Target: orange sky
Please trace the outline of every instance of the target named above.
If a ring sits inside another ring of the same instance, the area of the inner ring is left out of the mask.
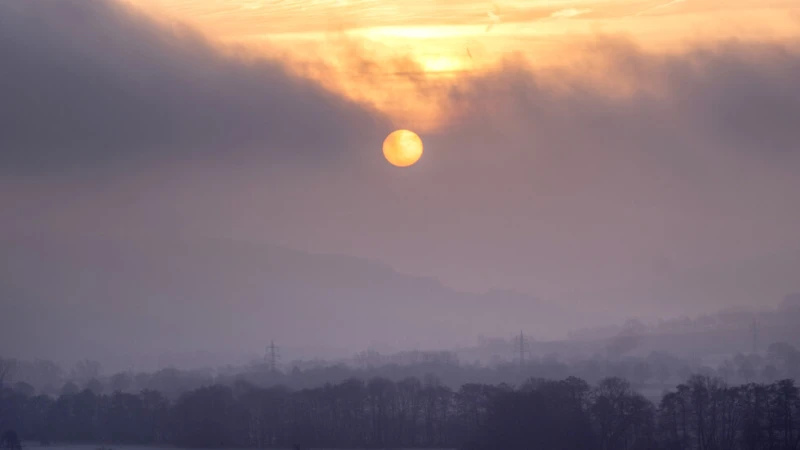
[[[398,125],[429,131],[440,128],[446,120],[446,88],[463,77],[489,70],[507,58],[525,58],[530,64],[544,66],[563,64],[586,53],[575,50],[597,35],[623,36],[644,48],[659,51],[680,49],[686,45],[728,38],[770,40],[800,35],[800,7],[796,0],[523,0],[488,1],[468,0],[129,0],[164,17],[172,17],[194,24],[215,40],[257,48],[287,61],[298,71],[351,98],[374,106],[390,116]]]

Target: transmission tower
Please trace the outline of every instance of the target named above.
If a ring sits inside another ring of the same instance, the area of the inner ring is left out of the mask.
[[[519,336],[514,339],[515,343],[514,348],[516,354],[518,351],[518,355],[514,358],[516,359],[518,358],[519,365],[518,370],[518,382],[521,383],[524,381],[524,367],[525,363],[526,355],[530,356],[530,350],[527,349],[526,342],[526,338],[523,332],[521,330]]]
[[[752,352],[753,354],[757,353],[758,349],[758,343],[759,331],[757,323],[758,322],[754,319],[752,323],[751,329],[752,337]]]
[[[265,357],[268,363],[271,372],[276,372],[277,370],[278,362],[280,358],[279,351],[279,347],[276,346],[272,340],[267,348],[267,351]]]

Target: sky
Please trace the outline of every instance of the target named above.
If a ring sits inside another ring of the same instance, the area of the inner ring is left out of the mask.
[[[219,41],[260,48],[289,64],[294,70],[350,97],[377,107],[401,125],[427,130],[435,129],[448,121],[448,102],[436,95],[466,75],[479,75],[508,59],[522,59],[539,67],[572,64],[586,57],[579,48],[601,35],[620,37],[648,49],[660,51],[682,51],[689,45],[726,39],[752,39],[758,41],[778,41],[798,35],[797,6],[792,0],[608,0],[604,1],[534,0],[493,2],[468,0],[315,0],[255,1],[243,0],[129,0],[135,5],[163,19],[189,22]],[[429,90],[420,94],[419,78],[424,75]],[[399,106],[394,93],[403,91],[404,102]]]
[[[45,243],[79,242],[88,250],[123,241],[161,255],[170,247],[152,242],[227,239],[257,248],[277,246],[301,252],[358,257],[409,276],[426,277],[455,292],[476,293],[505,288],[535,298],[527,312],[537,316],[541,303],[599,318],[659,317],[694,314],[732,306],[767,306],[800,289],[800,209],[796,206],[800,193],[800,8],[792,1],[554,1],[478,2],[463,0],[414,1],[63,0],[0,2],[0,204],[4,213],[0,233],[8,254],[34,254]],[[95,327],[103,314],[86,323],[78,314],[56,334],[34,332],[49,306],[67,308],[46,257],[32,267],[7,256],[2,262],[7,274],[1,332],[27,337],[30,346],[7,344],[0,352],[48,354],[53,339],[60,340],[60,351],[78,355],[92,340],[69,340],[76,327]],[[342,325],[315,334],[288,327],[316,314],[313,305],[287,313],[290,300],[272,298],[257,307],[280,311],[271,318],[286,339],[307,346],[329,343],[349,348],[370,341],[379,328]],[[69,311],[122,311],[79,289],[120,281],[102,270],[105,263],[77,254],[70,268],[90,274],[76,290]],[[418,164],[401,170],[386,163],[380,149],[384,137],[398,127],[419,132],[426,150]],[[503,334],[503,311],[484,305],[494,315],[490,326],[479,312],[447,330],[458,338],[436,343]],[[177,335],[223,311],[242,318],[253,312],[235,301],[206,299],[204,314],[171,324]],[[172,347],[168,335],[130,351],[150,352],[192,348],[191,339]],[[394,291],[373,285],[370,295],[394,305],[404,302]],[[417,320],[408,310],[396,330],[396,342]],[[156,327],[158,308],[136,319]],[[127,294],[125,308],[141,300]],[[128,339],[143,330],[131,324]],[[226,349],[242,342],[230,336]]]

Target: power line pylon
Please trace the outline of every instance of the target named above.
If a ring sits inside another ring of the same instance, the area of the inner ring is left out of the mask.
[[[278,362],[280,358],[279,351],[279,347],[276,346],[272,340],[267,348],[267,351],[265,357],[268,363],[271,372],[276,372],[277,370]]]

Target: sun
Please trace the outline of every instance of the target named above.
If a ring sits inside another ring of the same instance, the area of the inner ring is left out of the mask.
[[[398,167],[407,167],[413,165],[421,158],[423,151],[423,144],[421,139],[416,133],[404,129],[400,129],[389,134],[383,142],[383,153],[388,162]]]

